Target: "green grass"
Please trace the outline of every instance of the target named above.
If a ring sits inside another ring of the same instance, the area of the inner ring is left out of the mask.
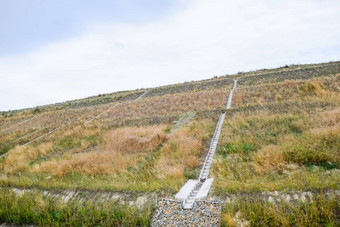
[[[307,103],[303,108],[299,108],[297,112],[278,113],[266,108],[251,113],[235,112],[226,119],[221,135],[212,170],[214,178],[215,194],[221,194],[229,192],[250,191],[295,190],[308,190],[330,188],[337,189],[340,177],[338,173],[340,164],[340,135],[339,131],[340,119],[340,111],[338,106],[334,108],[328,106],[328,109],[315,109]]]
[[[339,226],[340,222],[340,206],[338,198],[334,197],[330,198],[326,198],[323,194],[319,196],[315,197],[311,203],[303,203],[299,202],[295,203],[276,202],[276,204],[272,204],[259,199],[260,198],[241,198],[231,204],[226,204],[222,210],[222,226],[236,226],[236,215],[238,220],[244,223],[247,222],[249,226]]]
[[[302,136],[296,139],[294,139],[282,145],[283,154],[285,159],[288,161],[304,165],[316,165],[324,167],[333,168],[340,168],[340,138],[339,129],[338,131],[325,134],[318,135],[314,135],[310,133],[306,133]]]
[[[3,144],[1,144],[0,147],[0,155],[1,155],[8,152],[11,148],[12,147],[5,143]]]
[[[30,224],[42,226],[121,226],[149,226],[152,213],[151,209],[138,210],[135,208],[122,205],[112,202],[98,202],[94,203],[93,201],[81,202],[73,201],[66,203],[60,200],[48,197],[45,197],[37,193],[26,193],[20,197],[15,195],[12,191],[6,190],[0,190],[0,222],[18,225]]]

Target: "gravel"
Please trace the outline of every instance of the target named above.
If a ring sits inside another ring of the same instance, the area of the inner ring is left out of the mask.
[[[182,202],[180,201],[162,198],[158,200],[157,208],[152,219],[151,226],[221,226],[221,202],[217,201],[197,200],[194,205],[192,209],[182,209]]]

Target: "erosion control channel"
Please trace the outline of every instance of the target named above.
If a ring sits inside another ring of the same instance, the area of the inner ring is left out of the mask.
[[[208,151],[198,179],[189,179],[186,183],[175,196],[176,200],[170,199],[160,199],[158,202],[157,208],[154,214],[151,222],[151,226],[164,226],[168,225],[179,226],[186,226],[190,225],[199,226],[219,226],[221,217],[221,203],[218,201],[213,201],[205,200],[209,192],[214,178],[208,178],[213,159],[217,146],[223,123],[226,115],[226,111],[220,114],[220,116]],[[227,111],[231,106],[232,96],[237,84],[237,80],[234,80],[233,89],[230,90],[226,107]]]
[[[206,158],[201,170],[200,174],[199,179],[195,180],[189,180],[181,189],[175,196],[177,200],[183,200],[183,209],[192,209],[196,199],[203,199],[207,197],[209,191],[212,184],[213,180],[212,178],[208,178],[213,159],[217,146],[223,123],[225,118],[226,112],[223,112],[220,116],[213,136],[211,142]],[[226,110],[230,109],[231,105],[232,98],[233,92],[236,88],[237,80],[234,81],[233,89],[230,90],[227,103]]]

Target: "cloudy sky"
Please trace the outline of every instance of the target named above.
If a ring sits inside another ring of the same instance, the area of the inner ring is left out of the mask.
[[[20,0],[0,0],[0,110],[18,109],[122,90],[151,87],[180,82],[210,78],[214,76],[264,68],[271,68],[291,64],[314,63],[340,60],[340,0],[237,0],[142,0]]]

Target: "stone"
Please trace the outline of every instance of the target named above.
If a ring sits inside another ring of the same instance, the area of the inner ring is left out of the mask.
[[[151,226],[221,226],[221,203],[218,201],[210,201],[202,200],[195,203],[195,208],[191,209],[182,209],[181,205],[181,201],[167,199],[166,203],[160,201],[165,199],[161,199],[158,201],[158,205],[151,222]],[[176,210],[173,208],[175,207],[179,208]],[[160,212],[161,209],[163,212],[161,215]]]
[[[275,203],[275,199],[274,201],[273,197],[269,196],[268,198],[268,202],[271,203]]]

